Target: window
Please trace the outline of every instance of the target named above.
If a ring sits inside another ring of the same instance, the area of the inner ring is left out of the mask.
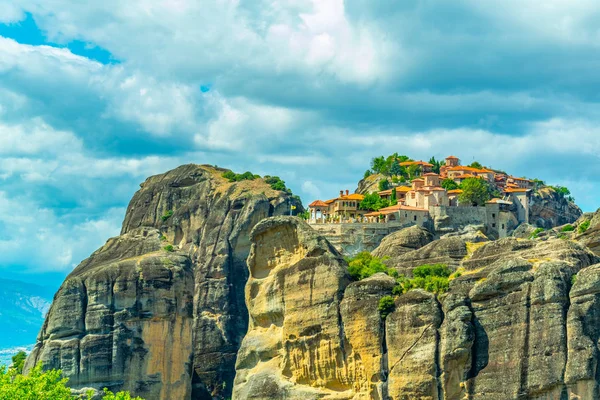
[[[414,217],[414,221],[417,221],[417,217],[416,214]]]
[[[496,214],[494,212],[492,215],[493,220],[494,219],[496,218]]]
[[[492,228],[496,228],[496,224],[494,222],[492,225]]]
[[[505,225],[503,223],[502,225],[502,229],[504,230],[505,229]]]

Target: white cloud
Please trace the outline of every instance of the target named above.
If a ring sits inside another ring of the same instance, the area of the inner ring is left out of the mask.
[[[91,249],[98,247],[105,242],[107,238],[117,235],[119,231],[124,209],[108,209],[102,216],[73,224],[65,217],[59,217],[52,210],[45,208],[26,198],[18,197],[11,197],[5,192],[0,192],[0,224],[3,228],[4,236],[0,238],[0,251],[3,265],[23,265],[30,271],[46,272],[51,271],[69,271],[78,263],[88,256]]]

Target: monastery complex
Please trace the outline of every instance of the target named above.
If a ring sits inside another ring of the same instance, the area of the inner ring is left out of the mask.
[[[488,231],[498,237],[505,237],[520,224],[529,221],[529,201],[534,185],[533,181],[484,168],[479,169],[460,165],[458,157],[450,156],[445,159],[445,164],[441,166],[439,174],[433,172],[433,165],[423,161],[408,161],[400,163],[401,167],[407,168],[418,164],[419,175],[408,186],[398,185],[386,190],[377,192],[381,199],[392,200],[394,190],[397,204],[376,211],[360,209],[360,203],[366,196],[356,193],[350,194],[348,190],[340,192],[338,197],[326,201],[316,200],[309,205],[310,218],[308,222],[315,225],[324,224],[387,223],[401,226],[416,225],[424,226],[436,231],[453,230],[458,226],[475,225],[485,225]],[[471,204],[461,204],[460,197],[462,190],[446,190],[440,184],[444,179],[451,179],[459,185],[467,178],[483,179],[496,187],[501,197],[491,199],[484,206],[476,207]]]

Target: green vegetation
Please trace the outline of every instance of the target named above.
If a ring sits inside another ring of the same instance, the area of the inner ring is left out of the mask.
[[[573,225],[569,224],[566,224],[561,230],[561,232],[571,232],[575,230],[575,227]]]
[[[361,252],[354,257],[345,259],[348,263],[348,270],[353,280],[358,281],[369,277],[377,273],[382,272],[394,277],[398,276],[397,271],[388,267],[385,263],[385,260],[373,256],[368,252]]]
[[[246,180],[250,180],[259,179],[260,177],[261,176],[257,175],[254,174],[249,171],[247,171],[242,174],[237,174],[232,171],[228,171],[224,173],[221,176],[229,180],[229,182],[237,182]]]
[[[305,210],[305,211],[298,214],[297,216],[302,219],[305,220],[311,219],[310,218],[310,212],[307,210]]]
[[[272,176],[266,175],[264,178],[265,182],[270,185],[271,189],[281,191],[288,192],[286,193],[292,194],[291,190],[286,187],[285,181],[281,180],[278,176]]]
[[[389,189],[389,183],[387,179],[381,179],[378,184],[378,187],[380,191],[386,190]]]
[[[390,205],[389,201],[380,197],[377,193],[365,194],[363,201],[362,199],[358,207],[363,210],[368,210],[377,211]]]
[[[161,218],[163,222],[165,222],[170,218],[173,216],[174,212],[171,210],[167,210],[162,216]]]
[[[393,297],[391,296],[383,296],[379,301],[378,308],[380,315],[383,320],[385,320],[387,316],[393,312],[395,308],[395,302]]]
[[[447,178],[441,182],[441,187],[449,191],[450,190],[454,190],[459,189],[459,186],[453,179]]]
[[[161,235],[159,239],[161,240],[159,241],[166,241],[167,239],[168,238],[164,235]]]
[[[571,280],[571,285],[574,285],[576,283],[577,279],[577,275],[573,274],[575,275],[572,275]]]
[[[391,193],[390,200],[390,205],[397,205],[398,203],[397,197],[397,193],[396,188],[393,188]]]
[[[571,196],[571,194],[570,190],[566,187],[558,185],[559,186],[551,186],[560,196],[568,200],[569,201],[573,202],[575,201],[574,197]]]
[[[440,160],[436,160],[435,157],[431,157],[431,158],[429,161],[429,163],[433,165],[432,170],[434,173],[439,174],[442,166],[446,163]]]
[[[478,169],[482,169],[484,168],[482,164],[477,161],[472,162],[469,166],[469,167]]]
[[[581,234],[585,233],[589,228],[591,223],[591,221],[590,220],[587,220],[585,221],[579,225],[578,229],[578,233]]]
[[[170,244],[163,247],[163,250],[167,251],[165,252],[174,252],[174,246]]]
[[[413,279],[401,275],[397,280],[397,285],[393,288],[393,293],[397,295],[419,288],[433,293],[440,294],[446,292],[449,287],[449,283],[452,272],[445,264],[422,265],[413,270]]]
[[[399,165],[401,162],[410,161],[410,158],[404,155],[399,155],[397,152],[387,157],[381,156],[373,158],[371,162],[371,169],[365,172],[365,177],[372,174],[381,174],[387,176],[401,176],[405,178],[409,178],[407,172],[404,168]]]
[[[530,238],[530,239],[534,239],[539,237],[539,234],[545,231],[545,229],[543,228],[537,228],[531,233]]]
[[[366,170],[364,174],[363,179],[366,179],[373,174],[371,170],[369,169],[367,170]]]
[[[461,183],[460,187],[463,192],[459,196],[459,201],[464,204],[470,204],[474,206],[481,206],[483,205],[492,198],[494,192],[489,183],[482,179],[478,178],[467,178]]]
[[[0,399],[5,400],[68,400],[83,399],[84,397],[72,395],[70,388],[66,386],[68,379],[62,377],[62,371],[58,370],[53,370],[44,372],[41,365],[37,365],[28,375],[23,375],[15,368],[0,367]],[[120,392],[115,394],[105,389],[104,392],[103,400],[144,400],[138,397],[134,398],[127,392]],[[85,398],[88,400],[92,399],[93,392],[89,392]]]
[[[27,353],[23,351],[19,351],[17,354],[12,357],[12,365],[11,367],[15,369],[17,373],[22,374],[22,373],[24,366],[25,361],[27,357]]]

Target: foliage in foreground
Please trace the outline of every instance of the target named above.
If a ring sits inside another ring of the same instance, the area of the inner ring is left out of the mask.
[[[17,373],[22,374],[22,373],[24,366],[25,361],[27,357],[27,353],[24,351],[19,351],[17,354],[12,357],[12,363],[11,367],[15,369]]]
[[[5,400],[59,400],[92,399],[92,393],[87,394],[85,397],[77,397],[72,395],[70,388],[66,386],[68,378],[62,378],[62,371],[58,370],[53,370],[44,372],[40,364],[30,371],[29,375],[23,375],[15,368],[8,369],[4,366],[0,367],[0,399]],[[119,392],[115,394],[105,389],[104,392],[103,400],[144,400],[139,397],[132,398],[129,392]],[[15,358],[20,359],[19,353],[13,359],[13,366],[15,362]]]
[[[531,233],[530,238],[530,239],[534,239],[538,238],[540,233],[544,232],[546,230],[543,228],[537,228]]]

